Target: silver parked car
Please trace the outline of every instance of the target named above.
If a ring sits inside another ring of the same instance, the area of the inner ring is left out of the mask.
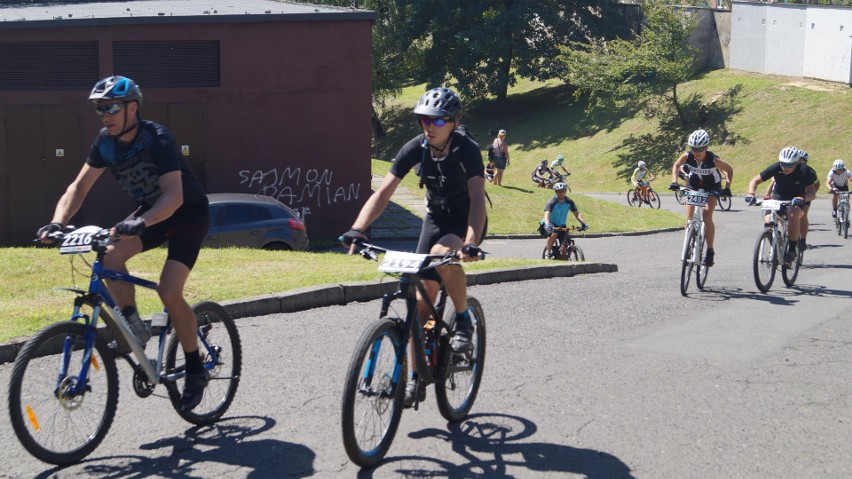
[[[204,242],[203,247],[237,247],[260,248],[271,250],[307,250],[309,242],[305,224],[295,211],[274,198],[268,196],[240,193],[216,193],[207,195],[210,205],[210,227]]]

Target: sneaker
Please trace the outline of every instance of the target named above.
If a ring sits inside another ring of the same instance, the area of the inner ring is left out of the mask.
[[[206,369],[203,373],[191,374],[187,374],[185,380],[184,390],[181,397],[181,410],[185,412],[194,409],[202,400],[204,390],[209,381],[209,374]]]
[[[548,252],[549,253],[545,253],[544,259],[553,259],[553,257],[552,253]]]
[[[473,325],[469,317],[466,314],[465,316],[456,318],[455,331],[451,344],[452,350],[457,353],[466,351],[471,348],[471,338],[473,335],[474,330]]]
[[[797,256],[797,252],[793,249],[788,249],[784,256],[784,259],[785,263],[791,263],[795,260]]]
[[[837,215],[837,211],[835,210],[833,210],[831,214],[832,218],[836,218]]]
[[[406,384],[403,407],[408,408],[412,407],[415,403],[424,401],[426,397],[426,384],[413,378],[409,378]]]
[[[704,265],[709,267],[714,265],[714,255],[715,253],[713,249],[707,249],[704,259],[703,265],[704,263]]]
[[[798,247],[800,251],[804,251],[808,249],[808,246],[805,239],[799,239],[798,242]]]

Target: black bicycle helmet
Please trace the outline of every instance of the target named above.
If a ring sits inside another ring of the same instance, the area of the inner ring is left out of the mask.
[[[442,87],[438,87],[427,91],[420,99],[412,111],[416,115],[422,115],[434,117],[450,117],[453,121],[457,122],[461,116],[463,108],[460,98],[453,90]]]
[[[141,105],[142,101],[142,94],[138,85],[132,79],[122,76],[111,76],[101,80],[96,83],[89,96],[89,100],[96,103],[99,100],[121,100],[126,102],[135,101]]]

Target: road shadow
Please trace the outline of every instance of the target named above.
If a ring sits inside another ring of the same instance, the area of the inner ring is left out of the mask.
[[[498,188],[502,187],[503,188],[514,190],[524,193],[530,194],[534,193],[534,190],[531,190],[513,186],[504,185],[502,186],[498,186]]]
[[[187,430],[184,435],[166,438],[140,446],[140,449],[151,451],[163,450],[164,455],[154,457],[139,455],[108,456],[88,459],[78,466],[82,466],[82,472],[104,479],[158,477],[193,479],[205,476],[203,463],[218,463],[228,465],[231,472],[235,474],[238,469],[240,477],[280,477],[297,478],[308,477],[314,474],[315,453],[303,445],[268,439],[254,440],[247,439],[275,427],[276,421],[270,417],[244,416],[228,418],[209,426],[196,426]],[[55,477],[59,469],[51,469],[36,476],[42,478]]]
[[[536,473],[553,473],[557,476],[573,474],[588,478],[626,479],[634,477],[626,464],[615,456],[599,450],[578,448],[559,444],[517,441],[529,438],[535,434],[537,427],[531,420],[517,416],[496,413],[472,415],[462,422],[448,425],[448,430],[431,428],[413,432],[409,436],[415,439],[440,439],[449,444],[459,457],[455,462],[414,455],[389,457],[376,468],[359,471],[359,479],[370,479],[381,468],[383,477],[388,470],[401,477],[498,478],[514,477],[506,470],[510,467],[526,470],[517,477],[527,477]]]
[[[747,291],[741,288],[733,287],[705,287],[703,291],[688,292],[688,296],[699,300],[710,301],[728,301],[734,299],[749,299],[769,303],[774,305],[791,306],[798,302],[797,300],[792,300],[785,297],[772,294],[772,290],[768,293],[762,293],[758,291]]]
[[[795,284],[791,289],[798,292],[799,294],[812,296],[825,297],[841,297],[852,298],[852,291],[829,288],[820,285],[800,284]],[[843,266],[847,268],[852,268],[852,266]]]

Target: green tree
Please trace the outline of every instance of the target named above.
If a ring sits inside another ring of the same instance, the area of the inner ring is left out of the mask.
[[[590,108],[605,107],[619,107],[640,108],[652,106],[662,99],[674,108],[682,126],[689,124],[678,97],[678,85],[693,77],[696,71],[694,58],[697,50],[689,45],[688,40],[698,21],[690,12],[664,4],[661,0],[647,0],[643,5],[644,20],[640,31],[631,40],[619,39],[608,41],[597,39],[587,43],[573,43],[571,48],[562,46],[562,53],[559,58],[567,69],[566,81],[578,88],[577,95],[588,95]]]
[[[423,27],[419,38],[425,47],[423,80],[429,85],[452,84],[468,99],[495,96],[499,104],[505,100],[509,87],[515,84],[519,77],[535,80],[545,80],[564,77],[564,67],[557,59],[560,46],[573,41],[586,40],[594,35],[610,35],[623,25],[616,2],[608,0],[579,0],[572,2],[552,0],[445,0],[415,1],[416,7],[412,10],[414,23]]]

